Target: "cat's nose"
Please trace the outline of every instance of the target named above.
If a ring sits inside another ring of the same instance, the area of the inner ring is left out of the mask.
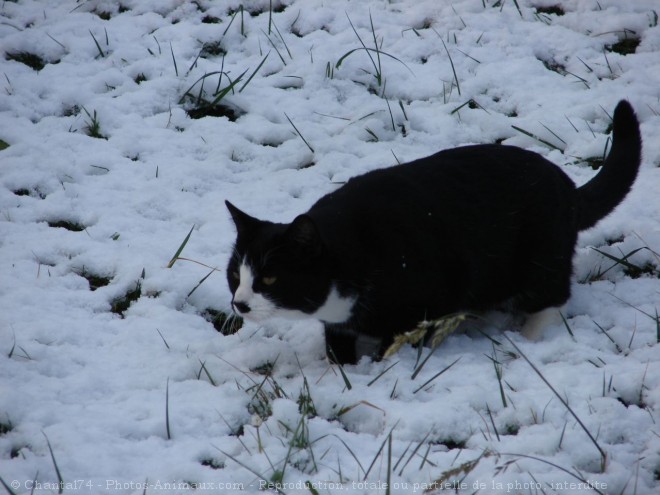
[[[233,305],[235,309],[238,313],[244,314],[250,312],[250,308],[248,304],[241,302],[234,302]]]

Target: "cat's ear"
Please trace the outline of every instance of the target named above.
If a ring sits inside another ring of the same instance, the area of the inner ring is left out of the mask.
[[[230,213],[236,227],[239,236],[248,235],[256,229],[261,223],[261,221],[247,214],[239,209],[227,200],[224,201]]]
[[[322,241],[314,221],[307,215],[303,214],[296,217],[286,231],[286,237],[293,245],[297,249],[303,254],[310,256],[316,256],[320,254],[322,250]]]

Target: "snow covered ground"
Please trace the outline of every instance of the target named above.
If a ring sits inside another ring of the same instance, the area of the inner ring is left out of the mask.
[[[399,0],[273,0],[233,0],[49,0],[18,0],[0,4],[0,139],[8,147],[0,152],[0,478],[9,493],[249,493],[276,487],[286,493],[467,493],[652,494],[660,489],[660,278],[660,7],[656,0]],[[320,325],[315,322],[248,324],[231,336],[216,331],[208,315],[228,311],[230,297],[223,272],[235,234],[223,201],[229,199],[252,215],[287,222],[351,176],[463,144],[505,142],[541,152],[581,184],[596,173],[588,163],[604,155],[612,109],[622,97],[630,100],[639,115],[644,142],[644,163],[634,191],[614,214],[580,237],[566,325],[550,328],[543,341],[531,344],[505,326],[450,335],[413,380],[417,351],[408,347],[383,362],[337,368],[326,363]],[[239,81],[214,110],[231,116],[195,118],[229,81]],[[182,260],[166,267],[192,227],[182,256],[208,266]]]

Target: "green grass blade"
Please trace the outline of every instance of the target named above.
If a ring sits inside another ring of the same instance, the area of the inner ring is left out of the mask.
[[[373,132],[369,127],[365,128],[366,132],[373,138],[375,142],[379,142],[379,138],[378,137],[375,133],[374,130]]]
[[[45,438],[46,438],[47,444],[51,457],[54,467],[58,481],[59,490],[58,488],[58,494],[62,494],[65,484],[59,468],[55,458],[53,450],[49,440],[45,433],[42,432]]]
[[[419,466],[418,471],[421,471],[426,463],[432,464],[434,464],[429,461],[428,460],[428,456],[430,452],[432,444],[430,442],[427,446],[427,449],[422,459],[422,461]]]
[[[640,267],[629,262],[628,259],[629,258],[638,252],[642,250],[647,249],[646,247],[641,247],[632,251],[620,258],[609,254],[596,248],[591,248],[595,251],[609,259],[616,262],[613,266],[601,273],[601,276],[618,264],[619,264],[627,268],[633,272],[639,272],[643,270]]]
[[[403,102],[400,99],[399,101],[399,105],[402,112],[405,120],[407,121],[408,119],[407,113],[406,113]]]
[[[208,77],[218,74],[222,74],[222,71],[215,71],[213,72],[207,73],[202,76],[199,78],[184,92],[182,97],[180,98],[178,103],[181,104],[184,102],[185,97],[190,95],[192,97],[191,93],[190,93],[195,86],[201,81],[202,81]]]
[[[389,395],[390,399],[394,399],[396,396],[396,390],[398,383],[398,378],[397,378]]]
[[[0,477],[0,483],[10,495],[17,495],[15,491],[13,490],[11,486],[6,483],[2,477]]]
[[[222,35],[222,37],[224,37],[228,31],[234,21],[236,17],[239,12],[239,10],[236,10],[231,17],[230,21],[224,31]]]
[[[340,373],[345,384],[348,390],[352,390],[352,385],[341,364],[337,363]],[[334,351],[333,353],[331,349],[330,351],[332,354],[334,359],[336,360],[336,356],[334,356]]]
[[[651,314],[644,311],[630,303],[619,297],[614,294],[611,294],[612,296],[613,297],[629,307],[634,309],[643,314],[654,321],[656,321],[656,317]]]
[[[492,413],[487,403],[486,405],[486,410],[490,420],[498,442],[501,441],[500,436],[496,427]]]
[[[440,35],[436,32],[438,35],[448,56],[454,77],[454,78],[459,96],[461,95],[460,83],[459,82],[453,61],[448,49],[444,41]]]
[[[486,355],[489,359],[493,362],[494,368],[498,382],[502,403],[504,408],[508,407],[502,380],[503,375],[502,370],[502,364],[496,360],[495,355],[496,357],[495,350],[495,346],[493,343],[493,357]]]
[[[269,35],[267,35],[265,31],[261,30],[272,47],[276,52],[285,67],[287,65],[285,60],[275,44],[272,40]]]
[[[518,11],[521,18],[523,17],[523,15],[520,7],[517,0],[513,0],[514,5],[515,3],[516,8]]]
[[[156,328],[157,331],[164,343],[167,349],[170,350],[170,347],[166,340],[158,328]]]
[[[439,372],[437,373],[414,391],[413,390],[413,394],[415,394],[424,388],[434,380],[450,369],[452,367],[459,361],[460,361],[461,357],[459,357],[449,365]]]
[[[181,253],[185,247],[189,240],[195,226],[193,225],[189,232],[182,243],[179,247],[175,254],[170,261],[166,267],[168,268],[172,268],[172,267],[178,259]]]
[[[295,125],[289,117],[285,112],[284,114],[287,119],[294,129],[299,136],[310,150],[313,154],[315,152],[313,148],[311,146],[303,136]]]
[[[420,441],[412,452],[409,456],[407,461],[404,464],[399,472],[399,476],[402,476],[405,469],[410,462],[415,456],[419,450],[426,441],[432,432],[433,428],[432,429],[428,431],[424,438]]]
[[[553,467],[565,473],[581,482],[581,483],[588,484],[593,491],[600,495],[605,495],[605,493],[601,491],[594,486],[578,472],[577,474],[555,463],[553,463],[542,458],[524,454],[504,452],[502,452],[498,455],[517,457],[529,459],[537,461]]]
[[[350,381],[344,371],[343,367],[338,361],[336,357],[336,356],[331,348],[328,348],[328,351],[333,362],[336,363],[339,369],[341,375],[348,390],[351,390],[352,388]]]
[[[567,120],[573,129],[574,129],[576,133],[579,133],[579,130],[577,128],[568,117],[568,116],[565,115],[566,120]]]
[[[596,322],[592,320],[593,322],[600,330],[614,345],[617,351],[617,352],[622,353],[623,351],[621,347],[618,344],[609,334],[603,327]]]
[[[411,374],[411,379],[414,380],[434,353],[438,346],[432,347],[428,354],[420,364],[415,369],[412,375]],[[419,346],[420,351],[418,353],[418,363],[422,353],[421,349],[425,347],[420,343]]]
[[[270,54],[270,52],[269,51],[254,71],[243,85],[239,90],[240,94],[251,81],[256,74],[263,65]]]
[[[557,146],[537,136],[532,133],[514,125],[510,126],[519,132],[520,132],[551,148],[559,151],[563,153],[563,150]]]
[[[468,100],[459,106],[453,109],[450,113],[450,115],[452,115],[456,113],[464,107],[469,105],[472,101],[473,100]]]
[[[206,367],[204,362],[200,360],[199,359],[201,367],[200,372],[200,378],[201,376],[201,370],[202,372],[203,370],[212,386],[217,386],[217,384]]]
[[[172,42],[171,44],[170,42],[171,53],[173,61],[173,64],[175,69],[175,73],[177,77],[179,76],[178,69],[175,56],[173,50]]]
[[[429,359],[445,338],[456,330],[460,324],[466,319],[468,315],[463,313],[451,314],[432,321],[420,323],[417,331],[425,331],[423,339],[427,339],[427,342],[430,343],[431,349],[424,360],[417,366],[421,357],[422,342],[419,343],[419,348],[417,360],[415,364],[415,369],[411,377],[414,380],[421,371]]]
[[[275,23],[273,23],[273,25],[277,34],[285,48],[290,58],[293,60],[293,57],[291,52],[287,44]]]
[[[214,94],[217,94],[220,90],[224,73],[225,57],[226,54],[223,54],[221,63],[220,72],[216,89]],[[230,82],[231,84],[231,79]]]
[[[203,277],[193,289],[187,294],[187,298],[189,298],[206,280],[218,269],[213,268],[207,275]]]
[[[388,109],[391,121],[392,130],[395,131],[396,129],[392,111],[389,101],[386,97],[385,99]]]
[[[392,433],[388,437],[388,450],[387,467],[386,488],[385,495],[391,495],[391,486],[392,464]]]
[[[169,377],[168,377],[166,385],[166,395],[165,414],[166,430],[167,440],[171,440],[172,436],[171,435],[170,423],[169,412]]]
[[[614,72],[610,64],[609,60],[607,56],[607,52],[605,48],[603,48],[603,53],[606,63],[611,75],[614,75]]]
[[[563,313],[560,311],[559,313],[563,323],[569,334],[572,338],[575,342],[576,340],[574,334],[568,323],[568,322]]]
[[[101,47],[99,43],[91,30],[89,30],[90,34],[91,35],[96,46],[99,52],[100,57],[104,58],[106,56]]]
[[[558,449],[560,449],[561,450],[566,428],[568,424],[568,420],[567,422],[566,420],[562,430],[558,444]]]
[[[205,78],[200,85],[199,91],[198,93],[196,105],[200,106],[203,104],[204,98],[203,100],[204,90],[204,86]]]
[[[398,420],[388,434],[382,443],[380,447],[376,453],[369,467],[365,473],[363,480],[366,480],[369,475],[377,460],[380,456],[386,444],[391,437],[394,430],[398,424]]]
[[[414,75],[414,73],[411,68],[400,59],[386,52],[367,47],[357,48],[351,50],[343,55],[334,66],[338,69],[345,59],[352,54],[358,51],[366,50],[368,52],[377,52],[384,56],[388,57],[400,63]]]
[[[221,91],[214,95],[215,96],[214,100],[210,104],[210,106],[214,106],[218,104],[230,91],[233,91],[234,87],[242,80],[243,76],[247,73],[247,69],[242,73],[226,87],[221,90]]]
[[[271,485],[266,477],[256,471],[247,465],[240,461],[230,454],[214,446],[218,450],[227,457],[242,467],[247,470],[259,479],[267,483],[267,485]],[[277,488],[277,484],[273,484],[276,491],[281,494],[286,495],[281,489]]]
[[[543,127],[560,141],[565,145],[567,144],[565,140],[563,139],[557,134],[548,127],[542,123],[539,122]]]
[[[352,54],[358,51],[363,50],[369,50],[366,48],[357,48],[347,51],[336,63],[334,68],[339,69],[341,65],[344,61],[347,58]]]
[[[13,344],[7,356],[9,360],[10,359],[11,359],[14,353],[16,346],[16,341],[15,332],[13,335]]]
[[[600,446],[595,438],[591,433],[586,426],[573,410],[567,402],[550,383],[541,372],[512,340],[506,335],[503,336],[516,351],[530,366],[534,371],[548,387],[564,406],[567,410],[574,418],[586,434],[601,455],[601,467],[604,469],[607,457],[607,454]]]
[[[479,64],[481,63],[480,60],[479,60],[475,58],[463,51],[457,48],[455,49],[468,58]]]
[[[272,0],[269,0],[269,11],[268,30],[268,34],[272,33],[271,32],[271,28],[273,24],[272,15],[273,11],[272,6]]]
[[[354,32],[363,48],[363,49],[367,50],[367,53],[376,72],[376,78],[380,86],[380,76],[379,69],[373,58],[370,53],[366,45],[363,41],[353,24],[350,18],[346,12],[349,23]]]
[[[338,439],[344,446],[356,462],[359,468],[362,472],[362,473],[366,473],[365,472],[364,468],[356,455],[346,442],[341,438],[335,434],[330,435]]]
[[[395,362],[380,373],[366,385],[369,387],[372,385],[396,365],[400,362],[398,361]]]
[[[377,76],[379,87],[382,81],[382,69],[380,55],[380,50],[378,44],[372,17],[371,12],[369,12],[369,16],[374,45],[376,49],[376,55],[378,63]]]

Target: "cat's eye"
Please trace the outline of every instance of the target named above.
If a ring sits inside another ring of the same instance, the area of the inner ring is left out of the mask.
[[[234,271],[232,274],[233,278],[238,281],[240,280],[240,275],[238,271]]]
[[[277,278],[278,277],[272,276],[270,277],[263,277],[262,279],[262,283],[263,281],[264,285],[270,286],[274,284],[276,282]]]

